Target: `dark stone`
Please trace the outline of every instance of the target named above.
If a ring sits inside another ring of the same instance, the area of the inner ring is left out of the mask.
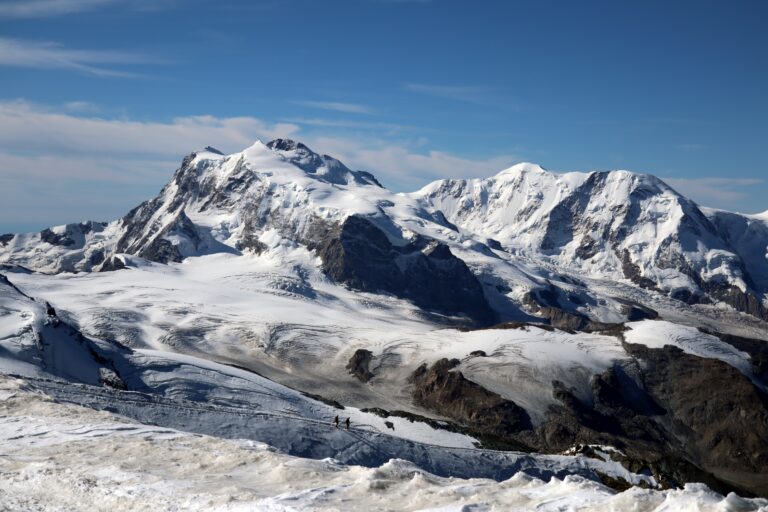
[[[495,314],[488,303],[480,283],[462,260],[454,256],[446,245],[429,241],[424,250],[419,250],[417,245],[412,243],[405,247],[394,247],[383,231],[363,216],[354,215],[349,217],[339,226],[325,228],[318,242],[310,241],[309,246],[317,251],[322,260],[325,273],[334,280],[359,290],[379,293],[384,292],[413,301],[419,308],[451,316],[466,316],[477,325],[489,325],[494,322]]]
[[[21,295],[25,297],[30,298],[29,296],[24,293],[9,280],[5,275],[1,274],[0,275],[0,284],[2,284],[8,286]]]
[[[124,263],[121,258],[116,256],[112,256],[104,261],[99,270],[100,272],[104,272],[121,270],[126,268]]]
[[[411,376],[410,380],[413,385],[412,395],[416,404],[452,419],[478,432],[500,437],[509,437],[518,432],[531,429],[530,419],[526,411],[513,402],[502,397],[465,378],[460,371],[451,371],[459,364],[458,360],[440,359],[429,368],[425,364],[416,369]]]
[[[486,241],[486,245],[492,249],[494,250],[503,251],[503,247],[499,241],[494,239],[487,239]]]
[[[700,329],[701,331],[714,336],[731,345],[739,350],[749,354],[753,372],[764,384],[768,384],[768,341],[757,339],[743,337]]]
[[[390,416],[389,412],[381,408],[375,407],[371,407],[373,408],[365,408],[361,409],[361,412],[364,412],[373,414],[383,418],[386,418]]]
[[[213,154],[223,155],[223,153],[221,151],[214,147],[210,146],[205,146],[204,150],[208,152],[215,153]]]
[[[487,355],[485,351],[481,350],[476,350],[471,352],[470,351],[469,357],[487,357]]]
[[[640,267],[635,264],[631,261],[630,252],[625,248],[619,255],[618,251],[617,254],[620,258],[622,263],[622,270],[625,277],[629,279],[634,283],[643,288],[653,290],[658,290],[655,282],[654,281],[643,276]]]
[[[626,329],[622,324],[608,323],[592,320],[586,316],[576,312],[568,312],[560,308],[552,307],[546,307],[541,309],[537,312],[545,318],[549,319],[551,326],[564,331],[569,332],[581,331],[584,332],[599,332],[614,333],[621,332]]]
[[[57,314],[55,310],[51,304],[47,302],[45,302],[46,311],[46,315],[53,318],[57,318]]]
[[[0,245],[5,246],[15,237],[15,234],[4,234],[0,235]]]
[[[50,229],[45,229],[40,232],[40,237],[42,241],[48,243],[52,245],[56,245],[65,247],[69,247],[75,245],[75,241],[69,237],[67,232],[60,234],[55,233]]]
[[[768,321],[768,312],[763,305],[761,300],[751,291],[743,291],[736,286],[725,283],[711,282],[704,282],[703,287],[708,294],[717,300],[721,301],[733,307],[737,310]]]
[[[623,303],[621,309],[622,314],[627,316],[627,321],[634,322],[649,319],[653,320],[658,318],[659,316],[658,312],[650,308],[637,303],[626,301],[619,301]]]
[[[724,481],[764,496],[768,495],[768,406],[765,394],[735,368],[719,360],[692,356],[673,346],[666,346],[662,349],[653,349],[640,345],[625,344],[627,351],[642,361],[644,366],[643,379],[646,390],[667,413],[659,419],[694,463]]]
[[[105,255],[104,250],[100,249],[93,252],[90,256],[88,261],[91,267],[101,264],[105,259]]]
[[[367,382],[374,377],[374,374],[370,371],[369,366],[373,356],[371,351],[364,349],[357,349],[345,367],[350,371],[350,373],[362,382]]]
[[[344,406],[335,400],[329,399],[320,395],[310,393],[306,392],[302,392],[302,395],[330,406],[340,410],[344,410],[345,408]]]
[[[597,243],[590,237],[584,237],[574,253],[579,258],[583,260],[589,259],[593,257],[598,254],[600,250]]]

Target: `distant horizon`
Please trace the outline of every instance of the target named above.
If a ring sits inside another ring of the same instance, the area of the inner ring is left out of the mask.
[[[768,211],[768,165],[764,149],[768,131],[768,3],[756,0],[727,4],[713,0],[672,2],[654,0],[634,6],[603,0],[584,3],[483,0],[471,6],[460,0],[273,0],[251,1],[165,0],[149,4],[140,0],[10,0],[0,3],[0,207],[0,232],[25,232],[82,220],[114,220],[159,191],[185,154],[209,144],[231,154],[256,141],[289,136],[354,168],[371,172],[392,191],[413,191],[436,179],[489,177],[517,162],[528,161],[558,172],[623,169],[656,176],[702,206],[750,214]]]

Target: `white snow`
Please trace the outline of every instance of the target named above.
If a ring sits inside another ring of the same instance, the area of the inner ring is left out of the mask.
[[[620,494],[581,476],[568,476],[544,481],[520,472],[505,481],[437,477],[401,460],[391,460],[376,468],[341,464],[331,459],[313,460],[287,456],[263,444],[239,440],[225,440],[138,424],[108,413],[57,403],[29,389],[22,381],[0,376],[0,473],[0,508],[5,510],[132,511],[210,510],[225,511],[266,510],[474,510],[601,511],[632,510],[636,511],[727,510],[752,511],[768,509],[767,500],[743,499],[733,494],[724,497],[699,484],[689,484],[682,490],[661,491],[633,488]]]
[[[704,358],[718,359],[736,368],[749,378],[753,378],[753,374],[749,354],[740,351],[715,336],[703,333],[696,328],[664,321],[646,320],[646,321],[627,323],[630,330],[624,333],[627,343],[640,344],[653,348],[662,348],[666,345],[674,346],[689,354]]]

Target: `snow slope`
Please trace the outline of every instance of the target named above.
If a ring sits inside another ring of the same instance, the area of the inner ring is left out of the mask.
[[[631,474],[618,463],[576,457],[477,450],[474,438],[394,416],[386,420],[355,408],[335,408],[246,370],[180,354],[150,350],[133,350],[111,343],[82,336],[53,313],[5,282],[0,288],[0,316],[3,320],[0,336],[0,373],[24,378],[28,389],[39,390],[61,402],[85,405],[93,409],[110,411],[150,424],[231,439],[248,439],[267,443],[287,454],[315,459],[331,457],[343,463],[376,466],[394,458],[407,460],[430,472],[444,476],[507,478],[519,470],[543,477],[576,474],[597,479],[597,471],[623,478],[633,483],[653,480],[644,476]],[[333,429],[331,422],[335,415],[352,419],[352,429]],[[47,428],[44,422],[37,422],[35,439],[45,439]],[[105,380],[102,369],[109,369],[112,377]],[[46,341],[40,345],[41,333]]]
[[[764,261],[756,261],[750,247],[730,244],[695,203],[679,194],[659,179],[652,176],[623,171],[553,174],[534,164],[523,163],[514,166],[488,179],[439,180],[410,195],[421,200],[425,208],[440,209],[449,220],[475,236],[493,238],[511,250],[539,254],[563,268],[571,268],[585,274],[615,279],[633,278],[644,286],[656,286],[674,295],[702,293],[704,283],[726,283],[746,292],[754,284],[761,298],[767,291],[764,280],[768,274]],[[764,252],[768,241],[764,236],[760,243]],[[742,215],[729,214],[733,217],[746,220]]]
[[[659,491],[635,488],[619,494],[597,483],[578,476],[542,480],[520,472],[503,481],[437,477],[405,461],[394,459],[374,468],[342,464],[332,459],[316,460],[291,457],[260,443],[190,434],[166,428],[139,424],[106,412],[53,402],[18,379],[0,377],[0,445],[4,446],[0,464],[0,508],[7,510],[286,510],[336,510],[340,509],[391,510],[619,510],[654,511],[689,510],[766,510],[768,501],[743,499],[733,494],[723,497],[701,485],[689,484],[683,490]]]
[[[322,267],[315,246],[352,215],[363,218],[381,231],[393,248],[412,247],[424,251],[434,243],[443,244],[476,274],[488,302],[500,320],[521,319],[540,314],[527,298],[602,322],[626,321],[626,309],[610,295],[600,295],[578,282],[585,278],[609,278],[663,291],[687,302],[722,301],[760,317],[766,312],[761,302],[768,291],[768,227],[762,219],[705,212],[655,177],[624,171],[552,174],[533,164],[518,164],[486,180],[441,180],[411,194],[395,194],[384,188],[370,174],[350,170],[332,157],[315,153],[301,143],[279,139],[266,144],[259,142],[233,155],[223,155],[210,148],[190,154],[157,197],[138,206],[121,219],[108,223],[86,223],[58,226],[39,233],[0,236],[0,262],[48,273],[117,269],[143,259],[165,263],[200,255],[260,253],[287,246],[308,249],[314,257],[299,263],[305,273]],[[407,265],[408,257],[399,257],[397,265]],[[735,229],[740,222],[749,227]]]

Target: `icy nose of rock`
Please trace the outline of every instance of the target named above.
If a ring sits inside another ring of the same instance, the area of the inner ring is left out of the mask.
[[[215,153],[213,154],[223,155],[224,153],[212,146],[205,146],[203,150],[204,152]]]
[[[305,144],[289,139],[277,138],[267,143],[267,147],[274,150],[283,151],[298,151],[311,153],[311,151]]]

